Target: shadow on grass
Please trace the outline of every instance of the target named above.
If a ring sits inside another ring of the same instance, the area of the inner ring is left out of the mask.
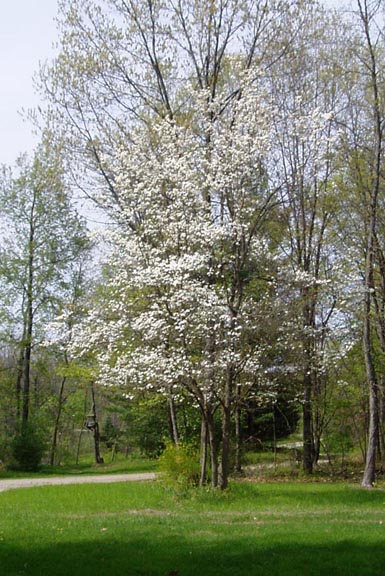
[[[167,540],[167,535],[159,542],[136,538],[131,540],[128,534],[126,542],[118,542],[111,539],[97,542],[62,543],[30,550],[6,547],[2,541],[0,549],[0,573],[5,576],[27,575],[32,576],[102,576],[106,574],[117,576],[272,576],[279,575],[320,576],[334,574],[338,576],[385,576],[385,548],[382,544],[358,545],[354,542],[348,541],[322,546],[285,545],[263,546],[257,541],[246,539],[232,539],[217,545],[212,543],[191,546],[191,542],[182,537],[173,537]]]

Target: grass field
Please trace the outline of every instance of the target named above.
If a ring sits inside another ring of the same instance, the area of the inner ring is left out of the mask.
[[[144,472],[149,472],[156,471],[157,467],[157,460],[145,458],[138,456],[131,456],[127,458],[121,455],[113,462],[108,462],[96,466],[92,458],[85,459],[77,465],[73,464],[69,464],[58,466],[42,465],[38,471],[33,473],[7,469],[0,469],[0,479],[13,478],[22,478],[39,477],[69,475],[77,475],[81,474],[88,475],[113,474]]]
[[[311,484],[289,483],[259,484],[235,482],[225,494],[197,491],[180,498],[157,483],[140,483],[33,488],[0,493],[0,575],[5,576],[23,575],[38,576],[95,576],[108,574],[120,576],[202,576],[288,575],[385,576],[385,492],[381,489],[370,491],[342,484]]]

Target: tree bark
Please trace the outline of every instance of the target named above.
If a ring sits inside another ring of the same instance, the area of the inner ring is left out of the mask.
[[[369,232],[367,251],[368,249],[365,276],[364,320],[363,344],[367,379],[369,390],[369,431],[365,467],[362,483],[362,487],[372,487],[375,481],[376,471],[376,462],[378,443],[378,420],[379,416],[378,393],[378,382],[373,358],[372,337],[371,302],[371,288],[373,284],[373,263],[372,259],[373,251],[372,236]],[[371,219],[370,228],[373,229],[374,222],[372,217]]]
[[[32,344],[33,322],[34,317],[33,308],[34,284],[34,258],[35,224],[34,219],[36,196],[34,193],[33,201],[30,212],[28,254],[28,271],[26,291],[26,309],[25,322],[23,332],[25,335],[25,340],[22,345],[24,349],[23,360],[23,391],[22,414],[22,430],[26,428],[29,418],[30,396],[30,373],[32,350]]]
[[[94,444],[95,464],[102,464],[105,462],[101,456],[100,449],[100,436],[99,425],[97,420],[96,409],[96,404],[94,383],[91,381],[91,396],[92,402],[91,411],[89,415],[89,422],[86,426],[92,431],[94,440]]]
[[[204,411],[202,411],[201,427],[200,450],[200,478],[199,485],[202,486],[206,484],[207,478],[207,469],[208,447],[208,429]]]
[[[303,351],[304,355],[303,374],[303,405],[302,409],[303,415],[303,469],[306,474],[312,474],[314,462],[314,440],[313,417],[313,377],[314,371],[313,367],[314,355],[313,336],[306,332],[314,330],[313,312],[314,308],[314,301],[308,288],[303,293],[304,301],[304,311],[303,328],[305,332],[304,339]]]
[[[313,437],[312,414],[312,397],[311,399],[312,386],[311,375],[307,373],[304,376],[304,387],[303,410],[303,469],[306,474],[312,474],[313,470]]]
[[[58,406],[55,421],[53,434],[52,441],[50,456],[50,464],[52,467],[55,463],[56,454],[57,450],[57,441],[60,421],[64,400],[63,402],[65,384],[66,382],[66,378],[65,375],[62,379],[59,392],[58,402]]]
[[[211,409],[208,409],[206,413],[206,417],[208,432],[210,449],[211,469],[211,480],[212,488],[217,488],[218,486],[219,471],[218,470],[218,457],[217,444],[215,436],[215,430],[214,415]]]
[[[357,0],[357,4],[369,55],[367,66],[370,72],[373,104],[373,125],[375,141],[372,169],[372,188],[370,192],[370,197],[368,219],[368,224],[364,286],[365,292],[364,303],[363,347],[365,359],[366,373],[369,392],[369,434],[365,468],[361,486],[367,488],[374,486],[376,473],[376,460],[378,444],[378,421],[379,415],[378,392],[378,382],[374,360],[372,316],[372,295],[375,291],[374,272],[374,262],[377,221],[378,196],[380,187],[382,144],[382,117],[380,106],[377,66],[375,46],[373,46],[371,34],[371,23],[375,15],[371,13],[367,0]]]
[[[222,409],[222,441],[221,458],[221,462],[219,470],[219,487],[223,490],[228,487],[229,467],[231,447],[231,412],[230,405],[225,405]]]
[[[169,413],[171,426],[172,436],[172,440],[176,447],[179,443],[179,434],[178,430],[176,413],[175,404],[174,398],[172,394],[171,394],[169,398]]]
[[[24,363],[24,352],[25,330],[25,326],[24,328],[22,339],[22,343],[20,349],[17,369],[16,384],[16,417],[17,425],[20,425],[21,408],[22,392],[23,369]]]
[[[231,413],[233,389],[234,378],[233,375],[233,368],[230,364],[227,369],[226,379],[222,409],[222,440],[221,461],[219,479],[219,485],[222,491],[228,487],[229,468],[231,448]]]
[[[235,452],[234,459],[235,457],[234,467],[235,471],[240,473],[242,471],[241,454],[241,413],[240,396],[238,388],[237,390],[237,400],[235,410]]]

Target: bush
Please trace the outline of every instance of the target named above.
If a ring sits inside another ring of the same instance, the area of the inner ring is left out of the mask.
[[[35,471],[39,469],[45,448],[44,443],[41,437],[34,427],[28,424],[21,433],[13,439],[12,446],[12,453],[16,464],[15,468],[24,471]]]
[[[5,466],[11,461],[12,457],[12,447],[10,441],[10,437],[5,435],[4,436],[0,436],[0,467]]]
[[[194,446],[187,444],[180,444],[177,446],[168,442],[165,449],[159,459],[159,469],[164,480],[169,484],[183,488],[195,486],[199,485],[200,471],[200,465],[199,452]]]

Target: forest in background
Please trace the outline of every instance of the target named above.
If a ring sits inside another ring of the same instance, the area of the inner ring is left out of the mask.
[[[0,187],[1,225],[0,270],[0,461],[5,465],[34,468],[44,459],[53,465],[81,459],[83,444],[102,462],[101,445],[113,453],[137,450],[156,458],[168,444],[194,448],[199,464],[196,482],[226,489],[230,472],[241,469],[244,453],[277,446],[277,441],[296,433],[302,436],[301,460],[304,472],[312,475],[321,456],[353,452],[364,462],[363,486],[372,486],[385,461],[385,246],[384,239],[385,3],[380,0],[355,0],[349,9],[330,9],[313,0],[145,0],[60,0],[59,5],[59,50],[56,58],[42,66],[35,81],[47,100],[45,109],[34,112],[30,118],[41,131],[41,143],[32,158],[22,157],[15,167],[3,167]],[[89,230],[76,205],[83,196],[96,206],[105,223]]]

